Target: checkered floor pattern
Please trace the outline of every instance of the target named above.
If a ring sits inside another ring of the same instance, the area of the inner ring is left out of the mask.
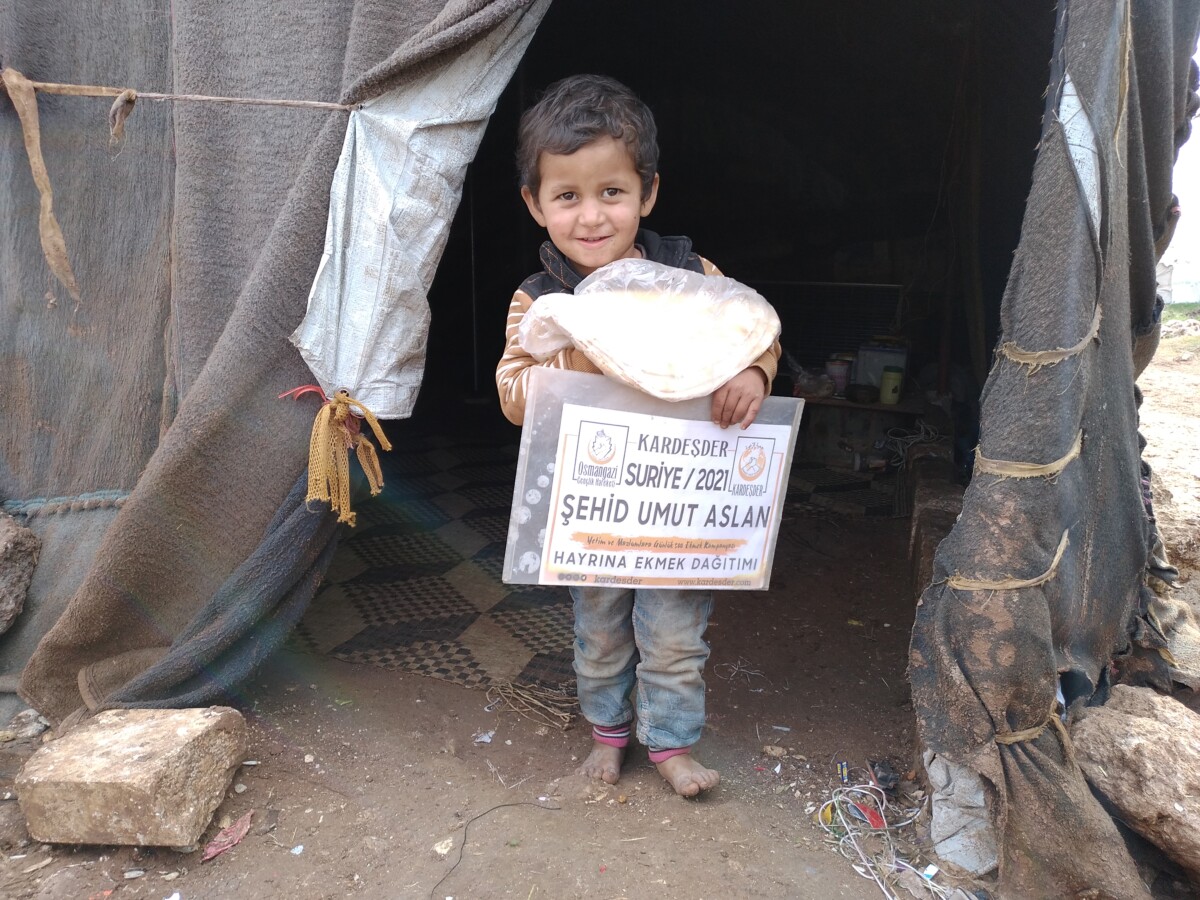
[[[379,496],[356,502],[358,525],[344,534],[331,569],[293,638],[300,647],[349,661],[414,672],[476,688],[507,682],[573,689],[571,603],[566,590],[502,584],[501,577],[517,456],[517,444],[432,437],[409,440],[382,458],[386,486]]]
[[[527,684],[573,691],[571,601],[563,588],[504,584],[501,579],[517,454],[517,443],[430,437],[409,441],[382,456],[386,486],[379,496],[356,501],[357,527],[346,531],[326,578],[291,640],[296,648],[330,655],[346,661],[414,672],[477,688],[506,683]],[[805,502],[832,512],[858,516],[892,514],[893,497],[881,480],[797,462],[789,482],[788,503]]]

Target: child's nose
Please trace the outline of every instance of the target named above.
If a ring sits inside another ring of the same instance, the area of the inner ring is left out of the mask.
[[[598,224],[603,221],[603,209],[601,204],[594,200],[587,200],[582,205],[580,219],[582,223],[587,225]]]

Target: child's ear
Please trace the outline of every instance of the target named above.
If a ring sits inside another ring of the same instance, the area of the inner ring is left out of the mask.
[[[527,185],[521,186],[521,195],[531,215],[540,227],[546,227],[546,219],[540,208],[538,202]]]
[[[660,175],[656,173],[653,179],[649,195],[642,203],[640,210],[640,216],[643,217],[649,215],[655,204],[660,180]]]

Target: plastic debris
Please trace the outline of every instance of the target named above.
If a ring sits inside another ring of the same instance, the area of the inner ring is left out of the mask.
[[[433,847],[434,852],[441,857],[446,857],[454,846],[454,842],[452,837],[449,837],[435,844]]]
[[[291,848],[289,852],[293,855],[298,856],[302,854],[304,850],[304,846],[302,843]]]
[[[144,869],[136,868],[124,870],[123,877],[127,880],[131,880],[143,877],[146,873]]]
[[[473,742],[476,744],[490,744],[495,734],[495,729],[487,731],[476,733],[473,738]]]
[[[901,775],[886,761],[876,761],[868,760],[868,769],[876,786],[886,791],[892,791],[899,783]]]
[[[871,828],[878,829],[882,829],[886,827],[885,821],[880,813],[875,809],[865,804],[856,802],[852,802],[849,808],[850,812],[868,823]]]
[[[844,784],[849,784],[849,769],[848,764],[844,761],[839,761],[837,764],[837,771],[840,781]]]
[[[163,900],[181,900],[181,894],[177,891],[173,893],[173,894]]]
[[[249,831],[253,813],[252,809],[229,826],[221,830],[211,842],[205,848],[200,862],[205,862],[223,853],[239,843]]]

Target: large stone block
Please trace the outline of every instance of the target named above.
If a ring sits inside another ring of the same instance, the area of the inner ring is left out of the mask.
[[[101,713],[33,754],[16,778],[15,790],[31,836],[42,842],[155,846],[188,846],[196,843],[213,816],[246,752],[247,732],[242,714],[226,706],[203,709],[169,710],[112,710]]]
[[[1200,886],[1200,716],[1176,700],[1147,688],[1117,685],[1105,706],[1083,709],[1071,733],[1080,767],[1092,785],[1109,799],[1123,822],[1154,844],[1188,872],[1193,882]]]
[[[40,553],[40,540],[31,530],[18,524],[13,517],[0,512],[0,633],[5,633],[22,610]]]

